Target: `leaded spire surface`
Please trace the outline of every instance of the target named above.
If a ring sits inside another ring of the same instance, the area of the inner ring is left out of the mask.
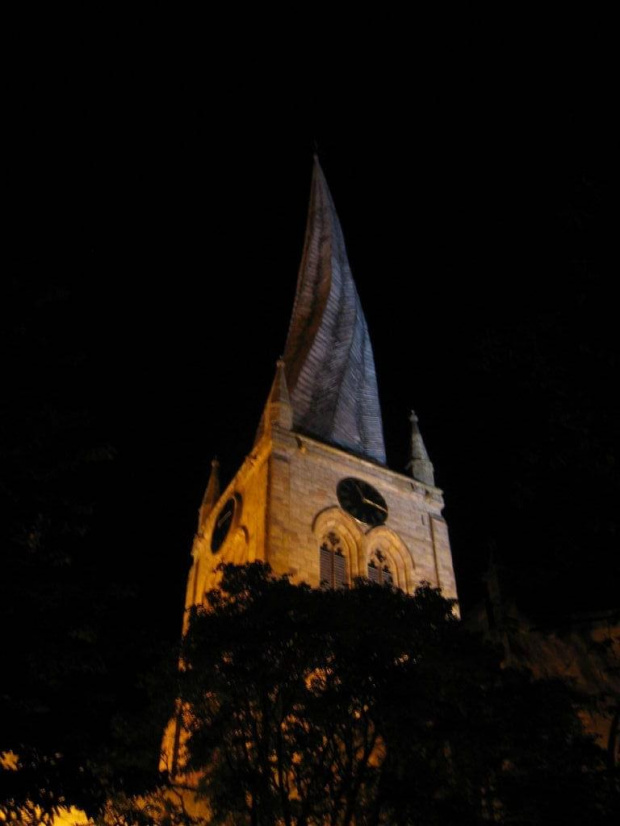
[[[315,159],[311,195],[304,247],[292,316],[284,356],[295,429],[363,456],[385,464],[385,450],[374,360],[366,322],[348,262],[341,226],[319,162]]]

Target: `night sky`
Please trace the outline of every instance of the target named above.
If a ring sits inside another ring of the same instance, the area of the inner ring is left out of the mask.
[[[389,466],[402,471],[407,459],[408,411],[415,408],[445,501],[459,588],[466,605],[480,597],[480,578],[492,550],[505,567],[507,583],[540,602],[539,571],[553,611],[609,606],[618,562],[610,556],[616,494],[610,470],[616,453],[617,405],[614,401],[616,300],[611,296],[612,171],[616,145],[604,21],[570,35],[546,32],[528,38],[473,18],[464,28],[418,30],[406,37],[396,20],[348,38],[346,54],[336,33],[319,39],[320,23],[303,43],[296,25],[280,53],[209,21],[172,20],[159,6],[116,26],[93,13],[67,49],[55,46],[49,59],[38,56],[27,28],[17,34],[19,58],[10,66],[9,148],[5,165],[10,213],[5,257],[9,263],[7,324],[46,332],[50,363],[33,366],[21,345],[8,354],[12,372],[32,371],[32,382],[43,382],[55,404],[77,399],[89,413],[89,438],[112,446],[116,455],[92,482],[96,511],[89,541],[102,575],[125,579],[135,588],[140,620],[173,637],[179,631],[193,532],[212,457],[218,455],[227,482],[249,450],[287,332],[301,253],[315,143],[336,204],[375,352]]]

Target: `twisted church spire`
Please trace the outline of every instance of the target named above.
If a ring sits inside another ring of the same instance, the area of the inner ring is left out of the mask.
[[[374,360],[366,322],[350,269],[341,227],[328,186],[316,156],[303,254],[299,272],[296,295],[284,355],[287,380],[293,412],[293,428],[362,456],[385,464],[385,450]]]

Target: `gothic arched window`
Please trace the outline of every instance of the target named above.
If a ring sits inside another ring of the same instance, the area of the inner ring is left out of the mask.
[[[394,577],[389,567],[387,557],[379,550],[375,550],[372,555],[368,565],[368,577],[370,581],[383,585],[393,586],[394,582]]]
[[[348,580],[347,559],[343,551],[341,541],[337,533],[333,531],[329,531],[324,537],[320,547],[320,583],[322,588],[338,588],[348,585]]]

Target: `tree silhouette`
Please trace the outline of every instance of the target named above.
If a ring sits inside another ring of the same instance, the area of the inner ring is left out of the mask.
[[[501,668],[499,654],[466,632],[453,613],[453,604],[428,585],[419,588],[414,598],[391,588],[360,581],[351,589],[314,590],[272,577],[268,565],[255,563],[243,567],[223,566],[221,588],[208,594],[208,607],[194,609],[182,651],[180,706],[184,728],[173,785],[186,788],[184,800],[197,797],[214,824],[260,824],[362,826],[386,824],[570,823],[576,812],[585,823],[605,823],[610,811],[602,754],[583,733],[577,710],[579,698],[560,681],[534,681],[528,672]]]
[[[6,305],[9,322],[0,331],[3,349],[8,355],[3,377],[5,391],[0,401],[0,547],[2,558],[0,577],[1,674],[0,708],[0,774],[0,818],[12,812],[25,819],[29,807],[41,823],[66,803],[96,812],[121,774],[125,788],[144,787],[145,765],[157,769],[156,750],[167,712],[153,718],[155,732],[146,733],[147,721],[130,710],[145,707],[146,685],[140,686],[148,662],[152,666],[157,643],[143,626],[124,623],[133,595],[122,573],[112,563],[111,554],[102,554],[92,530],[96,507],[110,478],[107,473],[113,453],[107,432],[93,414],[90,381],[97,382],[84,351],[70,291],[45,286],[24,277],[11,284]]]

